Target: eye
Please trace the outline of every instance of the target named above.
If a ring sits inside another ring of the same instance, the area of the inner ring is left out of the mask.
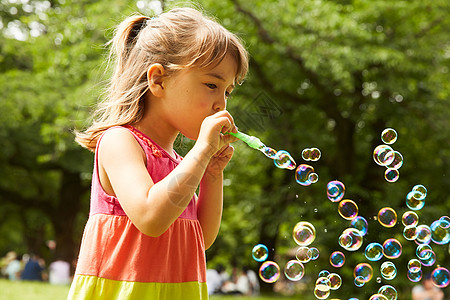
[[[205,84],[208,88],[212,89],[216,89],[217,87],[218,86],[212,83],[207,83]]]

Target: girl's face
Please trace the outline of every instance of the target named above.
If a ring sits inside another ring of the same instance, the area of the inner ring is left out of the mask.
[[[217,65],[209,68],[197,68],[195,67],[182,70],[167,78],[164,85],[165,93],[164,100],[164,107],[165,115],[169,125],[190,139],[196,140],[198,136],[202,122],[207,117],[219,111],[226,109],[227,99],[231,92],[233,91],[237,69],[237,63],[228,53],[223,60]]]

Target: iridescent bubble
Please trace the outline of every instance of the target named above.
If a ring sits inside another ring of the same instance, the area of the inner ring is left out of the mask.
[[[416,272],[413,272],[410,270],[407,271],[407,278],[412,282],[419,282],[422,278],[422,274],[423,274],[421,269]]]
[[[340,201],[338,207],[338,211],[342,218],[343,218],[347,220],[351,220],[357,216],[358,214],[358,208],[357,204],[354,201],[347,199]]]
[[[298,248],[296,252],[296,256],[297,260],[303,263],[305,263],[309,262],[311,258],[308,253],[309,249],[308,247],[302,246]]]
[[[331,290],[335,290],[339,289],[342,283],[342,279],[341,279],[340,275],[339,275],[335,273],[332,273],[327,276],[327,277],[330,283],[330,288]]]
[[[396,169],[396,170],[400,169],[403,164],[403,157],[401,153],[397,151],[394,150],[394,159],[391,164],[388,165],[387,168],[392,169]]]
[[[343,253],[339,251],[334,251],[330,256],[330,264],[334,267],[339,268],[343,266],[345,262],[345,257],[344,253]]]
[[[421,264],[424,266],[429,266],[427,267],[434,265],[434,264],[436,261],[436,255],[434,251],[432,250],[424,250],[423,256],[427,258],[421,259]]]
[[[448,225],[447,221],[440,219],[436,221],[435,221],[430,225],[431,235],[431,240],[435,243],[441,245],[443,245],[449,243],[450,239],[450,228]]]
[[[316,236],[316,231],[314,226],[310,223],[305,221],[301,221],[296,224],[293,230],[293,238],[296,243],[301,246],[307,246],[309,245],[315,240]]]
[[[316,161],[320,159],[321,155],[321,153],[319,149],[317,148],[305,148],[302,152],[302,158],[306,161]]]
[[[421,264],[419,260],[417,259],[410,259],[408,263],[408,270],[412,272],[412,273],[419,272],[417,271],[421,270]]]
[[[379,210],[377,218],[379,223],[383,226],[386,227],[391,228],[389,227],[394,227],[397,221],[397,215],[394,209],[393,209],[389,207],[386,207]]]
[[[345,185],[341,182],[336,180],[334,181],[330,181],[327,185],[327,196],[330,201],[334,202],[338,202],[343,199],[344,194],[345,190]]]
[[[416,240],[415,238],[416,243],[421,244],[428,244],[430,241],[432,236],[430,227],[426,225],[418,225],[416,229],[417,235]]]
[[[392,238],[391,239],[387,239],[383,244],[383,252],[384,256],[390,259],[394,259],[399,257],[402,253],[402,246],[400,242],[396,239]]]
[[[312,184],[317,182],[319,178],[318,174],[316,173],[311,173],[309,176],[308,180],[309,180]]]
[[[252,256],[255,261],[261,262],[265,261],[268,257],[268,249],[265,245],[261,244],[257,244],[259,245],[254,246],[252,250]]]
[[[277,263],[272,261],[266,261],[260,266],[259,273],[260,279],[267,283],[273,283],[277,281],[279,279],[280,275],[280,269]]]
[[[386,181],[391,182],[396,182],[399,178],[399,173],[398,169],[387,168],[385,171],[384,178],[385,176]]]
[[[316,282],[314,291],[314,295],[319,299],[327,299],[330,294],[330,289],[331,291],[330,285],[330,281],[325,277],[319,277]]]
[[[428,259],[431,255],[432,249],[430,245],[426,244],[421,244],[417,246],[416,251],[416,256],[421,260]]]
[[[311,149],[310,148],[306,148],[302,150],[302,158],[306,161],[310,161],[311,151]]]
[[[387,300],[389,299],[385,296],[381,294],[376,294],[372,295],[369,299],[370,300]]]
[[[397,138],[397,132],[392,128],[387,128],[383,130],[381,136],[381,140],[386,144],[392,144],[396,142]]]
[[[318,278],[323,277],[328,277],[329,274],[332,274],[327,270],[323,270],[319,272],[318,277]]]
[[[397,290],[392,286],[390,285],[384,285],[379,288],[378,293],[383,295],[389,300],[396,300],[398,296]]]
[[[436,287],[440,288],[444,288],[448,286],[450,282],[450,274],[449,270],[444,267],[437,267],[432,271],[431,276],[432,282]]]
[[[300,164],[297,168],[296,170],[295,177],[297,183],[303,186],[308,186],[312,184],[311,179],[315,179],[315,175],[311,175],[314,174],[318,175],[314,172],[314,168],[312,166],[304,164]]]
[[[370,281],[372,279],[373,273],[373,269],[370,264],[366,263],[359,263],[354,269],[354,276],[355,278],[359,276],[361,276],[363,281],[366,283]]]
[[[406,197],[406,204],[409,209],[416,211],[422,209],[425,204],[425,203],[424,199],[419,199],[421,198],[421,194],[419,192],[415,191],[412,191],[408,193]]]
[[[377,277],[376,280],[377,283],[381,283],[382,281],[381,277]]]
[[[367,234],[368,230],[368,223],[366,219],[365,218],[361,216],[358,216],[351,220],[350,227],[353,228],[354,228],[358,230],[362,236],[365,236]]]
[[[402,216],[402,224],[405,226],[415,226],[418,224],[419,218],[417,214],[415,212],[411,211],[406,211]]]
[[[380,271],[383,278],[387,280],[391,280],[395,278],[397,274],[397,270],[395,264],[389,261],[386,261],[385,263],[384,261],[380,267]]]
[[[351,244],[348,246],[342,247],[345,249],[349,251],[355,251],[362,247],[363,242],[363,238],[359,231],[357,229],[353,228],[348,228],[343,231],[343,232],[339,238],[339,240],[343,239],[344,240],[350,240]],[[346,236],[350,236],[352,238],[351,239],[346,237]]]
[[[411,225],[413,226],[408,226],[404,227],[403,234],[404,238],[408,240],[415,240],[417,237],[417,229],[415,225]]]
[[[391,164],[394,161],[395,157],[394,151],[390,146],[386,145],[378,145],[374,150],[373,154],[373,158],[376,163],[381,166],[387,166]]]
[[[292,281],[298,281],[302,279],[304,275],[304,267],[302,263],[297,260],[291,260],[286,263],[286,264],[284,272],[287,279],[291,280]]]
[[[364,253],[366,258],[371,261],[376,261],[380,260],[383,256],[383,246],[380,244],[376,242],[372,242],[366,246],[365,253]]]
[[[267,147],[267,146],[263,148],[262,151],[268,158],[275,159],[277,155],[277,151],[274,149],[270,147]]]
[[[290,153],[284,150],[278,150],[274,159],[274,163],[278,168],[285,169],[293,170],[296,168],[296,164],[294,160],[291,156]]]
[[[309,248],[308,252],[308,256],[309,256],[311,260],[315,260],[318,259],[319,255],[319,251],[316,247],[312,247],[310,248]]]
[[[365,284],[364,277],[362,276],[357,276],[356,278],[355,276],[354,284],[355,282],[355,286],[360,287],[364,286]]]
[[[350,247],[352,243],[352,235],[348,234],[341,234],[338,240],[339,245],[344,248]]]
[[[439,219],[440,221],[440,226],[445,229],[450,228],[450,217],[448,216],[443,216]]]
[[[421,196],[416,199],[420,200],[424,200],[426,198],[427,194],[427,190],[425,186],[418,184],[420,185],[415,185],[412,189],[412,191],[415,191],[418,192],[420,195]]]

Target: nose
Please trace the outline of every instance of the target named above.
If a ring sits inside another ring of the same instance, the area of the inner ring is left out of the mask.
[[[217,112],[222,111],[226,109],[227,100],[225,94],[224,96],[219,98],[214,104],[213,108],[215,112]]]

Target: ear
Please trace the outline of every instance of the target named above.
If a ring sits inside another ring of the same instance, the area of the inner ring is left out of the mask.
[[[147,72],[148,85],[149,89],[154,96],[158,97],[162,97],[164,94],[164,88],[163,84],[165,72],[164,68],[161,64],[157,63],[156,64],[152,64],[149,68]]]

